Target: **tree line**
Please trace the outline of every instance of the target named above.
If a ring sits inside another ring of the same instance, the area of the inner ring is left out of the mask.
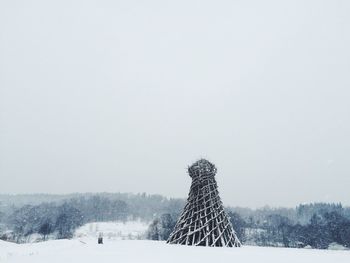
[[[27,197],[17,196],[13,198],[0,196],[0,239],[17,242],[30,242],[33,235],[39,235],[36,240],[71,238],[78,227],[89,222],[116,221],[125,221],[139,219],[151,223],[145,237],[152,240],[167,240],[185,204],[185,200],[168,198],[158,195],[114,193],[116,194],[102,193],[100,194],[77,194],[66,196],[48,196],[30,196],[31,204],[23,202]],[[324,249],[335,245],[350,249],[350,208],[338,204],[315,203],[300,205],[294,208],[273,208],[267,207],[256,209],[237,207],[226,207],[231,222],[241,242],[247,245],[289,247],[307,247]],[[47,198],[51,202],[44,202]]]
[[[74,231],[80,226],[90,222],[123,221],[139,219],[149,222],[156,216],[165,213],[169,213],[180,210],[184,203],[183,199],[176,199],[168,198],[158,195],[136,194],[113,194],[104,193],[100,194],[79,194],[71,196],[69,199],[63,199],[59,196],[49,199],[52,202],[41,202],[37,203],[33,197],[28,198],[35,201],[31,204],[24,204],[22,198],[15,197],[15,202],[11,202],[8,197],[5,202],[0,200],[0,239],[20,243],[32,241],[33,235],[35,240],[60,239],[73,237]],[[39,196],[39,200],[42,200],[42,196]],[[35,236],[36,233],[41,236]]]
[[[300,205],[294,209],[289,209],[283,208],[275,209],[267,207],[255,210],[247,208],[227,208],[228,213],[230,220],[237,235],[242,243],[248,245],[303,248],[308,248],[326,249],[336,245],[337,248],[350,249],[350,212],[349,208],[344,208],[339,204],[335,204],[315,203],[317,204]],[[147,238],[154,240],[167,240],[176,223],[177,217],[173,217],[169,214],[163,214],[151,223],[147,233]]]

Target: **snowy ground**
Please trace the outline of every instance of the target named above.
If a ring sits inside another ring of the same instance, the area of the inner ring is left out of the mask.
[[[37,243],[17,244],[6,242],[0,240],[0,262],[19,263],[59,263],[80,262],[89,263],[118,262],[153,263],[176,262],[207,263],[234,262],[266,262],[270,263],[279,262],[308,263],[312,262],[323,263],[327,262],[334,263],[350,262],[350,251],[315,250],[307,249],[267,248],[245,246],[241,248],[226,248],[192,247],[176,245],[169,245],[164,242],[158,241],[136,240],[143,236],[147,228],[147,224],[139,221],[134,221],[125,223],[118,222],[96,223],[90,223],[80,228],[76,231],[74,239],[70,240],[55,240]],[[97,236],[101,231],[104,235],[104,245],[97,245]]]
[[[117,262],[148,262],[152,263],[177,262],[202,262],[200,263],[213,262],[217,263],[224,262],[266,262],[270,263],[279,262],[290,262],[305,263],[315,262],[322,263],[326,262],[335,263],[350,262],[350,251],[313,250],[309,249],[265,248],[261,247],[223,248],[197,247],[192,247],[176,245],[169,245],[159,241],[131,240],[111,240],[102,245],[96,244],[96,239],[90,238],[82,238],[84,239],[64,240],[57,240],[38,243],[20,245],[1,241],[0,244],[0,262],[29,263],[82,262],[86,263]]]
[[[115,239],[124,240],[126,239],[131,240],[140,239],[144,239],[147,230],[149,225],[149,223],[141,221],[129,221],[125,222],[103,222],[89,223],[77,229],[75,233],[75,238],[87,238],[85,237],[97,238],[101,232],[103,235],[104,239],[111,240],[117,240]]]

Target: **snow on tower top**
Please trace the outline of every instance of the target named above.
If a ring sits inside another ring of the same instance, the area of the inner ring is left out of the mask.
[[[215,176],[217,169],[214,164],[205,159],[201,159],[191,165],[188,169],[189,174],[192,179],[197,178],[205,176]]]

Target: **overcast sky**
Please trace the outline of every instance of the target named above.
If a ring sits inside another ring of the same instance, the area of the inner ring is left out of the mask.
[[[191,183],[186,167],[203,156],[217,165],[219,190],[225,204],[230,205],[257,207],[267,204],[274,206],[293,206],[301,202],[324,201],[337,201],[350,204],[350,1],[246,1],[164,1],[85,1],[0,1],[0,193],[57,193],[114,191],[156,193],[176,197],[186,197]]]

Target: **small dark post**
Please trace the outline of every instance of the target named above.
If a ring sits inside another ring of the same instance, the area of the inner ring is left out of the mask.
[[[98,244],[103,244],[103,237],[102,233],[100,233],[98,239]]]

